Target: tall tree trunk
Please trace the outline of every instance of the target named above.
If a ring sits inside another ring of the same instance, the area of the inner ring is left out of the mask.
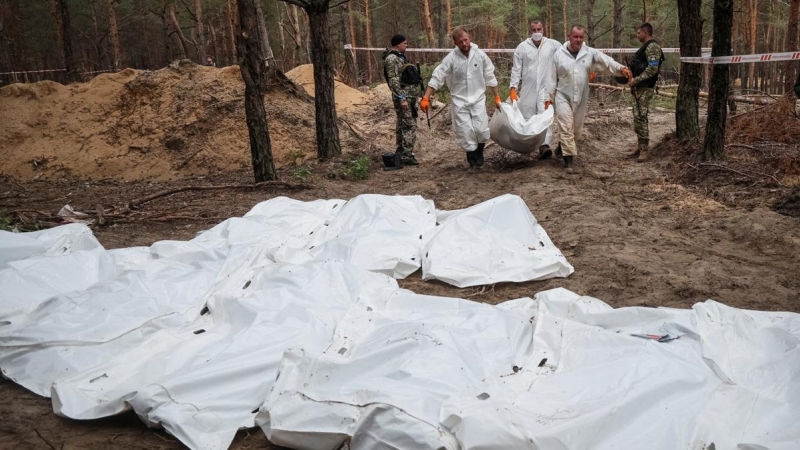
[[[229,35],[230,39],[229,40],[231,60],[230,63],[235,65],[236,61],[236,54],[237,50],[236,45],[237,25],[238,21],[237,16],[237,9],[236,0],[228,0],[226,4],[228,15],[229,29],[230,33]]]
[[[613,28],[612,35],[612,48],[621,48],[621,38],[623,27],[622,17],[623,18],[622,12],[624,7],[622,0],[613,0],[613,6],[612,17],[613,21],[612,28]],[[679,0],[678,3],[683,3]]]
[[[586,38],[588,46],[594,47],[595,29],[595,25],[594,21],[593,12],[595,0],[585,0],[586,30],[587,34]]]
[[[187,59],[189,54],[188,47],[177,17],[174,5],[170,4],[168,12],[171,23],[174,31],[180,44],[182,52],[182,58]]]
[[[72,46],[70,17],[66,2],[65,0],[57,0],[57,5],[61,19],[60,21],[63,50],[63,55],[66,72],[65,80],[68,82],[75,81],[77,77],[74,64],[73,51]]]
[[[678,138],[683,140],[700,138],[699,119],[699,93],[702,82],[703,64],[681,63],[681,75],[677,93],[675,117],[676,121],[676,134]],[[679,44],[682,57],[694,57],[701,56],[702,38],[702,30],[701,3],[693,0],[678,0],[679,30]]]
[[[800,0],[791,0],[789,14],[785,49],[789,52],[794,52],[798,51],[798,22],[800,19]],[[785,91],[791,94],[796,75],[796,63],[793,61],[788,61],[785,63]],[[788,97],[793,98],[790,94]]]
[[[364,0],[364,10],[365,30],[364,28],[365,36],[365,43],[367,47],[372,47],[371,34],[372,36],[371,25],[370,0]],[[366,52],[367,80],[368,83],[371,82],[373,70],[372,69],[372,58],[370,52]],[[310,21],[310,14],[309,19]]]
[[[319,159],[326,159],[340,155],[341,151],[334,94],[334,71],[331,62],[331,47],[328,18],[328,2],[323,0],[322,5],[306,10],[308,14],[311,43],[315,90],[316,130],[317,150]]]
[[[172,52],[170,43],[171,41],[170,37],[171,33],[171,26],[169,22],[167,7],[168,5],[165,4],[161,12],[160,16],[162,24],[163,36],[162,41],[164,45],[164,53],[161,65],[169,64],[172,58]]]
[[[451,0],[445,0],[446,23],[446,33],[448,37],[452,34],[453,29],[452,22],[452,11]]]
[[[292,13],[290,17],[292,21],[292,28],[294,33],[295,41],[295,47],[292,66],[294,67],[298,62],[303,60],[300,57],[303,46],[303,37],[300,28],[300,20],[298,12],[298,7],[291,5],[291,11]]]
[[[261,1],[259,0],[255,2],[257,12],[257,16],[259,31],[262,41],[262,45],[264,60],[267,66],[275,68],[276,64],[269,40],[265,19],[262,8]]]
[[[758,9],[758,4],[757,0],[748,0],[749,25],[748,36],[750,54],[755,54],[757,46],[757,31],[758,15],[757,17]],[[749,70],[748,77],[752,84],[753,89],[758,89],[758,85],[755,74],[755,63],[751,63],[749,66]]]
[[[568,29],[567,31],[568,26],[567,21],[568,21],[567,8],[567,0],[563,0],[563,5],[562,9],[563,17],[563,32],[564,34],[562,38],[558,40],[561,41],[566,40],[567,34],[568,36]]]
[[[342,4],[341,11],[342,16],[341,21],[343,38],[351,47],[355,47],[355,37],[353,33],[352,23],[349,3]],[[351,86],[355,87],[359,85],[358,70],[355,53],[353,49],[344,51],[346,71],[348,83]]]
[[[714,65],[710,85],[708,102],[709,106],[704,145],[704,159],[709,160],[720,159],[724,157],[724,149],[727,114],[727,107],[730,81],[728,64]],[[714,7],[712,56],[729,56],[731,52],[731,41],[733,10],[733,0],[714,0]]]
[[[50,0],[50,8],[55,24],[56,44],[61,53],[60,62],[62,66],[65,65],[64,47],[64,32],[62,22],[62,17],[59,2],[58,0]]]
[[[552,7],[552,0],[547,0],[546,4],[547,12],[547,29],[546,31],[548,36],[553,37],[553,33],[554,31],[552,27],[552,14],[553,16]]]
[[[144,4],[143,0],[136,0],[135,6],[138,14],[139,24],[138,26],[142,36],[146,57],[146,62],[142,68],[151,69],[155,66],[153,59],[147,23],[147,17],[148,11]]]
[[[213,56],[214,61],[217,66],[219,66],[221,60],[217,43],[217,37],[215,28],[213,22],[209,22],[209,29],[211,36],[211,40]]]
[[[434,34],[433,26],[431,18],[431,11],[430,4],[429,0],[421,0],[422,4],[423,24],[424,25],[428,40],[428,45],[432,48],[436,46]]]
[[[267,75],[268,68],[264,63],[263,39],[258,24],[258,9],[255,4],[261,0],[238,0],[238,14],[240,31],[237,35],[237,52],[241,71],[245,86],[245,109],[255,182],[260,182],[278,179],[273,162],[269,132],[264,103],[264,95],[266,91]]]
[[[202,11],[201,0],[195,0],[195,15],[197,35],[197,48],[198,58],[201,64],[205,64],[207,55],[207,43],[205,35],[204,25],[202,15]]]
[[[114,9],[114,0],[106,0],[108,18],[110,39],[112,46],[112,67],[114,71],[119,70],[121,62],[121,50],[116,13]]]

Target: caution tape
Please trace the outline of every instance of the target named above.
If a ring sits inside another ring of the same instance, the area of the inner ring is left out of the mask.
[[[733,64],[778,61],[800,60],[800,52],[784,52],[780,53],[773,53],[742,55],[709,57],[684,57],[680,58],[681,62],[707,64]]]
[[[606,53],[614,54],[619,53],[636,53],[640,48],[596,48],[596,50]],[[408,48],[405,52],[432,52],[445,53],[450,52],[455,48]],[[349,44],[344,45],[344,50],[382,51],[388,50],[386,48],[364,47],[354,47]],[[513,53],[516,49],[480,49],[486,53]],[[680,48],[662,48],[663,53],[680,53]],[[712,48],[703,48],[702,51],[706,52],[710,52]]]
[[[50,69],[46,70],[24,71],[1,72],[0,71],[0,75],[7,75],[24,74],[29,73],[31,74],[49,72],[63,72],[67,70],[65,69]]]
[[[711,48],[702,48],[701,52],[710,56],[690,57],[681,57],[679,61],[689,63],[714,64],[729,64],[763,62],[796,60],[800,60],[800,52],[789,52],[743,55],[712,57],[709,55],[712,50]],[[609,54],[620,54],[635,53],[640,49],[636,48],[596,48],[595,50]],[[444,53],[452,51],[454,48],[409,48],[405,52],[435,52]],[[385,51],[385,48],[363,47],[354,47],[347,43],[344,47],[347,50]],[[489,53],[513,53],[515,49],[480,49],[484,52]],[[663,53],[680,53],[680,48],[662,48]]]

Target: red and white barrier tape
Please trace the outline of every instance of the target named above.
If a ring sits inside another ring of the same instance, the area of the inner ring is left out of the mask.
[[[762,62],[796,60],[800,60],[800,52],[785,52],[781,53],[774,53],[713,57],[709,56],[693,57],[681,57],[679,61],[689,63],[712,64],[729,64]],[[596,50],[606,53],[613,54],[634,53],[640,49],[637,48],[597,48]],[[431,52],[446,53],[453,50],[453,48],[409,48],[405,52]],[[348,44],[343,47],[348,50],[385,51],[385,48],[362,47],[353,47]],[[487,53],[513,53],[515,49],[480,49]],[[680,53],[680,48],[662,48],[663,53]],[[711,53],[711,48],[702,48],[701,51],[706,54]]]
[[[446,53],[451,51],[455,48],[408,48],[405,52],[429,52]],[[619,48],[615,49],[611,48],[596,48],[596,50],[606,53],[634,53],[640,49],[637,48]],[[349,43],[343,46],[345,50],[385,51],[387,48],[361,47],[352,47]],[[515,49],[480,49],[487,53],[513,53]],[[662,48],[663,53],[679,53],[681,49],[677,48]],[[702,50],[706,52],[710,52],[712,48],[703,48]]]
[[[65,69],[52,69],[48,70],[24,71],[1,72],[0,71],[0,75],[5,75],[24,74],[28,73],[33,74],[37,73],[54,72],[63,72],[67,70]]]
[[[781,53],[773,53],[729,56],[709,57],[682,57],[680,62],[708,64],[730,64],[747,63],[760,62],[779,61],[800,60],[800,52],[783,52]]]

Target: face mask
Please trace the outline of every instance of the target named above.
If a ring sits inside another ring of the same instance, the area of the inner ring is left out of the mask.
[[[541,41],[543,37],[543,33],[532,33],[531,37],[533,41]]]

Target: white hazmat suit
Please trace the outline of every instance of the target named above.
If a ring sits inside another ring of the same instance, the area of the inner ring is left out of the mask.
[[[577,156],[576,140],[580,135],[587,110],[589,93],[589,74],[593,71],[600,73],[621,76],[624,66],[603,53],[584,44],[576,56],[572,55],[569,50],[569,42],[565,42],[555,53],[553,58],[554,62],[551,68],[549,79],[546,84],[551,98],[554,94],[555,120],[561,146],[564,156]]]
[[[543,37],[538,47],[534,43],[531,37],[519,44],[515,50],[513,58],[513,64],[510,76],[510,87],[517,90],[519,97],[519,108],[525,119],[544,112],[544,104],[546,100],[551,100],[546,84],[549,78],[555,52],[560,48],[561,44],[555,40]],[[549,146],[552,139],[552,128],[548,128],[543,144]]]
[[[472,42],[469,56],[465,56],[457,47],[444,58],[434,71],[427,86],[437,90],[446,84],[449,89],[451,96],[451,111],[452,127],[457,143],[463,150],[470,152],[476,150],[479,143],[484,143],[490,136],[485,101],[485,91],[487,87],[497,87],[497,82],[494,72],[494,66],[489,57]]]

